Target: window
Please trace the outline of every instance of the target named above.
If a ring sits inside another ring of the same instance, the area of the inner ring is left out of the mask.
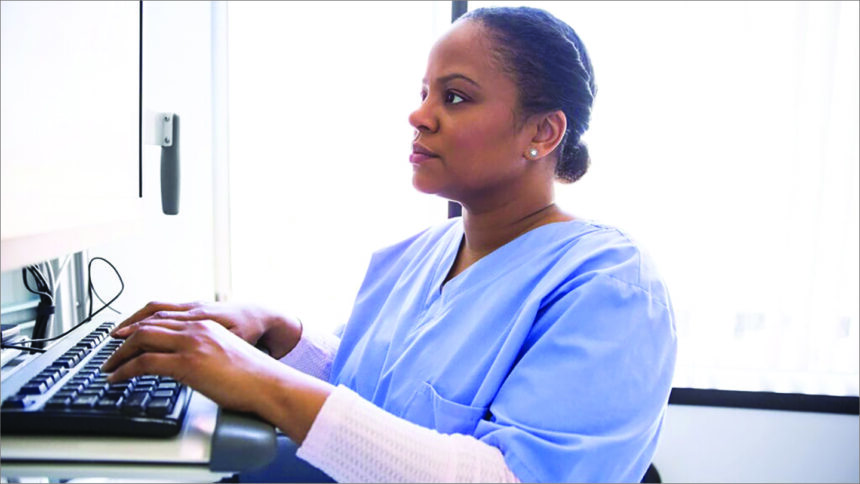
[[[450,2],[230,2],[227,11],[228,30],[232,299],[267,303],[273,309],[299,316],[306,324],[328,330],[346,322],[372,252],[405,238],[446,218],[446,200],[418,193],[412,186],[409,159],[413,131],[406,118],[419,104],[422,79],[430,46],[450,22]]]
[[[593,161],[589,173],[575,185],[557,187],[557,200],[573,214],[618,226],[640,241],[653,256],[670,289],[677,318],[679,357],[674,386],[683,387],[858,396],[858,247],[858,164],[858,3],[846,2],[524,2],[549,11],[570,24],[582,38],[592,57],[598,89],[590,130],[584,135]],[[469,1],[470,10],[494,3]]]

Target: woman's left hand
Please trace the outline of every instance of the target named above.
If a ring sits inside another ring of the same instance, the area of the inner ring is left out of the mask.
[[[181,321],[166,319],[146,319],[114,331],[114,336],[126,340],[103,365],[103,371],[112,373],[107,380],[115,382],[146,374],[166,375],[202,393],[223,408],[254,413],[281,429],[294,442],[300,446],[324,402],[333,389],[332,385],[287,366],[263,353],[217,322],[209,320]]]
[[[255,412],[261,388],[271,384],[286,367],[249,344],[220,324],[210,321],[147,320],[120,329],[115,336],[127,339],[103,365],[103,371],[112,373],[108,379],[109,383],[147,374],[167,375],[199,391],[223,407],[240,411]]]

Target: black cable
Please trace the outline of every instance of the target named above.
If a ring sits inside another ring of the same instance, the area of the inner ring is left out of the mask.
[[[102,309],[106,308],[109,309],[117,314],[121,314],[121,312],[117,310],[110,306],[110,303],[106,303],[100,296],[97,292],[90,276],[91,266],[93,260],[97,259],[101,259],[110,264],[107,260],[99,257],[90,260],[88,267],[88,289],[89,309],[89,313],[90,317],[92,316],[93,294],[103,305]],[[114,269],[116,273],[116,269],[114,268]]]
[[[39,279],[39,272],[35,270],[33,266],[29,266],[22,269],[22,273],[24,285],[27,290],[32,293],[42,296],[49,297],[53,297],[48,293],[46,292],[47,290],[46,284],[44,284],[44,279]],[[27,275],[28,270],[30,272],[36,282],[37,290],[33,290],[29,285]]]
[[[48,333],[48,327],[51,315],[53,314],[55,309],[52,286],[48,281],[38,266],[32,265],[22,270],[24,284],[26,289],[31,292],[40,296],[40,300],[36,310],[36,316],[33,329],[32,337],[36,339],[44,338]],[[27,275],[28,270],[32,276],[37,287],[35,291],[29,286]],[[41,343],[35,346],[42,347]]]
[[[43,353],[47,351],[47,350],[40,348],[21,346],[2,343],[0,347],[8,349],[15,349],[32,352],[39,353]]]
[[[121,285],[120,289],[116,295],[109,301],[96,311],[84,319],[68,330],[56,336],[49,338],[32,339],[15,342],[18,344],[26,344],[47,342],[57,340],[65,336],[80,326],[90,321],[95,316],[111,304],[121,295],[124,290],[124,283],[119,272],[112,263],[101,257],[93,257],[88,264],[88,277],[90,289],[92,289],[91,276],[91,271],[92,263],[96,260],[101,260],[108,264],[115,272]]]
[[[92,291],[92,292],[101,303],[107,306],[107,308],[116,313],[117,314],[123,314],[119,311],[107,304],[100,296],[97,292],[94,286],[91,287]]]

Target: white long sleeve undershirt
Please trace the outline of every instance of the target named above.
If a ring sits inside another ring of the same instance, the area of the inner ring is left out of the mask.
[[[440,433],[395,416],[369,402],[345,386],[339,384],[325,401],[296,455],[340,482],[520,482],[505,463],[502,452],[470,435]],[[331,373],[331,366],[340,341],[335,335],[304,332],[296,347],[280,361],[299,370],[327,381]]]
[[[301,337],[296,346],[279,361],[305,373],[328,382],[331,372],[331,368],[335,355],[340,344],[340,339],[333,334],[309,331],[308,328],[303,328]]]

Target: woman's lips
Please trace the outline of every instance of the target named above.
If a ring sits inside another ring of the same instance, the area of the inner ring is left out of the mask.
[[[410,162],[414,164],[419,164],[423,163],[429,159],[436,156],[429,155],[422,153],[417,153],[413,152],[409,157]]]
[[[431,158],[438,157],[437,155],[425,147],[418,143],[413,143],[413,152],[409,158],[411,163],[416,164],[420,164],[426,161]]]

